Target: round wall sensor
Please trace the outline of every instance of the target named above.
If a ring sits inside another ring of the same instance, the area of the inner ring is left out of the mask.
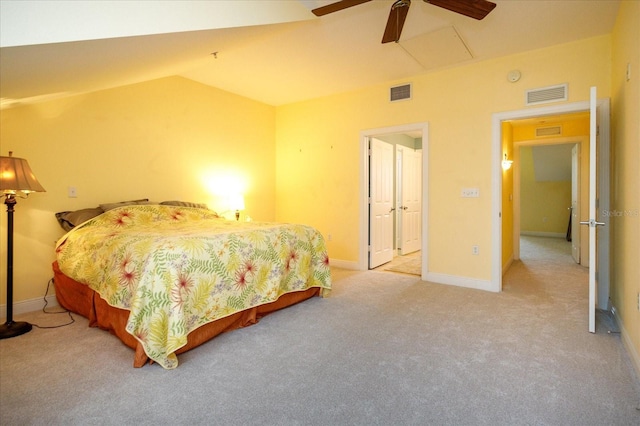
[[[512,82],[517,82],[521,77],[521,72],[517,70],[513,70],[509,72],[507,76],[508,81]]]

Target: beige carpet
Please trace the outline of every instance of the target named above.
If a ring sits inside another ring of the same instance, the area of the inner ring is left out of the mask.
[[[389,271],[421,276],[421,258],[419,257],[402,261],[384,268],[384,270]]]
[[[403,256],[395,256],[391,261],[375,269],[381,271],[395,272],[419,276],[421,276],[421,251],[417,251]]]

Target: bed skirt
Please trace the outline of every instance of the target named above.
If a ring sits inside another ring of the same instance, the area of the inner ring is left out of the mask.
[[[55,291],[58,302],[63,308],[83,316],[89,320],[89,326],[96,327],[109,331],[116,336],[126,345],[135,350],[134,367],[143,367],[149,360],[141,344],[130,334],[125,329],[129,314],[129,311],[108,305],[96,292],[86,285],[79,283],[63,274],[60,270],[56,260],[53,264]],[[271,303],[252,308],[239,312],[204,325],[192,331],[187,338],[187,344],[176,351],[176,355],[183,353],[204,343],[222,333],[255,324],[264,316],[272,312],[282,309],[320,294],[321,288],[313,287],[303,291],[299,291],[282,295],[279,299]]]

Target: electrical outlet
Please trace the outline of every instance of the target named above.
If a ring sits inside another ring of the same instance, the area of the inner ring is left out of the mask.
[[[77,196],[77,189],[75,186],[72,186],[68,187],[68,197],[71,198],[76,198]]]
[[[328,237],[328,241],[332,241],[332,234],[328,234],[327,237]]]
[[[472,255],[479,255],[479,246],[477,245],[473,245],[472,248]]]

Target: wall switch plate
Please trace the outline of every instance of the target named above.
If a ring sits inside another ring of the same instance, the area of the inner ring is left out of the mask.
[[[68,197],[71,198],[76,198],[77,196],[77,189],[75,186],[72,186],[68,187]]]
[[[461,197],[464,198],[475,198],[479,197],[479,188],[463,188],[461,192]]]
[[[473,245],[472,248],[472,255],[479,255],[479,246],[477,245]]]

